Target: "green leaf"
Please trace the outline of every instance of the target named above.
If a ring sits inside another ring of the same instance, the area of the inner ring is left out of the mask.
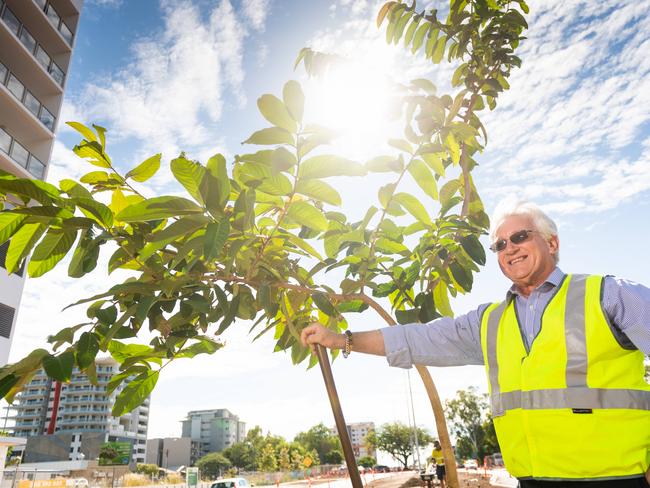
[[[422,17],[418,16],[415,16],[413,20],[410,24],[404,36],[404,47],[406,47],[410,44],[413,39],[416,30]]]
[[[14,273],[18,268],[23,259],[30,253],[33,247],[47,229],[47,226],[37,223],[32,224],[25,224],[15,233],[10,242],[5,262],[6,268],[8,273]]]
[[[270,123],[287,131],[292,134],[297,131],[296,121],[292,118],[288,110],[283,101],[273,95],[265,94],[260,97],[257,102],[258,107],[261,113]]]
[[[415,79],[411,81],[411,84],[425,91],[430,95],[435,95],[437,91],[436,86],[428,79],[421,78],[419,79]]]
[[[294,138],[291,133],[284,129],[277,127],[270,128],[266,128],[255,132],[247,139],[242,143],[246,144],[267,145],[287,144],[292,145],[295,143]]]
[[[78,156],[95,166],[106,168],[111,168],[111,162],[107,155],[103,151],[102,145],[95,141],[91,141],[89,142],[83,142],[73,148],[73,152]]]
[[[390,1],[385,3],[382,7],[379,12],[376,20],[377,28],[381,27],[381,25],[386,16],[390,11],[393,5],[394,5],[398,2],[392,1]]]
[[[45,236],[35,249],[28,265],[28,272],[30,277],[37,277],[42,275],[53,268],[67,253],[75,242],[77,231],[64,231],[57,229],[51,227]]]
[[[0,213],[0,244],[5,242],[10,239],[13,234],[19,229],[23,222],[28,216],[4,211]]]
[[[22,179],[17,178],[12,175],[7,174],[0,176],[0,192],[7,194],[12,194],[22,198],[26,203],[33,199],[44,205],[50,205],[54,202],[60,201],[61,199],[59,190],[53,185],[38,180]]]
[[[486,265],[486,254],[484,249],[476,235],[469,235],[460,239],[461,246],[476,263],[480,265]]]
[[[411,51],[413,54],[422,46],[424,39],[425,34],[429,31],[431,25],[427,22],[417,28],[413,40]]]
[[[273,151],[270,151],[271,155],[271,161],[270,165],[272,173],[276,173],[288,170],[297,164],[297,161],[295,155],[288,151],[285,147],[282,146]]]
[[[77,363],[80,369],[84,369],[93,362],[99,350],[99,342],[95,333],[91,332],[84,332],[80,337],[77,346],[77,353],[76,357]]]
[[[86,174],[80,178],[80,182],[88,184],[95,184],[107,181],[109,177],[108,173],[104,171],[93,171]]]
[[[287,214],[290,218],[296,222],[317,231],[325,231],[328,227],[328,222],[322,212],[312,205],[303,201],[297,201],[290,204]]]
[[[395,315],[398,323],[403,325],[408,324],[419,323],[418,314],[419,316],[419,309],[415,309],[407,310],[396,310]]]
[[[453,312],[451,308],[449,300],[448,295],[447,285],[441,280],[439,280],[433,292],[433,296],[436,309],[440,313],[444,316],[453,317]]]
[[[161,154],[159,153],[147,159],[139,165],[133,169],[128,172],[125,176],[126,179],[131,178],[138,182],[144,182],[150,178],[159,170],[160,166]]]
[[[393,200],[400,204],[404,209],[412,215],[419,221],[426,225],[431,225],[431,220],[425,208],[416,197],[406,193],[398,193],[393,196]]]
[[[102,242],[100,239],[93,239],[93,231],[89,229],[81,235],[82,236],[74,252],[68,268],[68,276],[78,278],[93,270],[96,266],[99,253],[99,247]]]
[[[49,377],[62,382],[66,382],[70,381],[74,364],[74,353],[72,350],[68,350],[57,356],[49,355],[43,358],[42,362],[44,370]]]
[[[100,225],[107,228],[113,226],[113,214],[110,208],[102,203],[97,201],[92,198],[86,198],[76,197],[71,199],[72,203],[79,207],[86,216],[93,219]]]
[[[73,121],[69,121],[65,124],[74,129],[82,135],[86,140],[91,141],[97,141],[97,138],[92,130],[86,126],[78,122]]]
[[[439,176],[444,177],[445,175],[445,168],[441,158],[438,153],[426,153],[421,155],[424,160],[433,171]]]
[[[92,194],[82,185],[73,180],[69,179],[64,179],[59,182],[59,188],[73,198],[87,198],[92,199]]]
[[[339,315],[337,310],[332,304],[326,294],[322,292],[314,292],[312,295],[312,299],[316,305],[322,312],[331,317],[336,317]]]
[[[456,261],[450,262],[449,268],[454,279],[462,288],[463,290],[467,292],[471,291],[473,281],[473,277],[471,272],[465,268]]]
[[[404,245],[400,243],[384,237],[380,237],[376,242],[376,248],[380,251],[387,254],[391,254],[409,252],[409,249]]]
[[[301,178],[323,178],[337,176],[364,176],[367,172],[364,166],[348,159],[332,155],[319,155],[306,160],[300,165],[298,176]]]
[[[283,99],[287,109],[292,118],[298,123],[301,123],[303,116],[305,98],[300,85],[297,81],[290,80],[283,86]]]
[[[230,230],[230,225],[227,219],[223,218],[219,223],[210,223],[206,228],[204,243],[204,256],[207,261],[211,261],[217,257],[218,257],[224,245],[228,238]]]
[[[438,193],[436,181],[431,172],[425,163],[418,159],[414,159],[409,166],[408,170],[414,180],[426,194],[430,196],[433,200],[438,200]]]
[[[4,398],[9,392],[19,381],[20,377],[13,373],[11,373],[1,379],[0,380],[0,398]]]
[[[409,142],[405,140],[401,139],[389,139],[388,142],[389,145],[401,151],[405,152],[409,154],[413,154],[414,152],[413,148]]]
[[[306,252],[317,259],[322,261],[322,258],[318,252],[310,245],[306,241],[299,237],[295,235],[290,233],[282,234],[282,235],[287,241]]]
[[[455,137],[452,132],[449,132],[445,140],[447,148],[448,148],[450,157],[451,157],[452,161],[455,165],[459,164],[460,158],[460,147]]]
[[[386,209],[390,202],[396,187],[396,183],[390,183],[385,185],[379,189],[378,194],[378,198],[382,208]]]
[[[231,189],[229,176],[227,171],[225,158],[220,154],[216,154],[209,159],[206,166],[211,175],[216,179],[217,185],[217,192],[218,204],[222,209],[230,197],[230,193]]]
[[[159,371],[148,371],[139,375],[125,386],[123,390],[117,395],[112,411],[113,417],[118,417],[132,410],[136,407],[140,405],[146,400],[153,390],[157,382],[159,375]]]
[[[324,181],[314,180],[299,180],[296,186],[296,192],[301,194],[333,205],[340,206],[342,202],[339,193],[331,186]]]
[[[199,213],[203,213],[203,209],[190,200],[184,198],[171,196],[161,196],[152,198],[130,205],[123,210],[116,216],[117,220],[124,222],[132,222],[156,220],[166,218],[183,215],[187,215]]]
[[[190,358],[194,357],[199,354],[212,354],[218,350],[223,347],[223,344],[215,341],[207,337],[203,336],[198,339],[200,341],[184,348],[178,353],[175,356],[175,358]]]
[[[206,174],[206,169],[201,165],[182,156],[173,159],[170,164],[170,168],[175,178],[198,203],[205,206],[205,202],[201,194],[200,189],[201,183]]]

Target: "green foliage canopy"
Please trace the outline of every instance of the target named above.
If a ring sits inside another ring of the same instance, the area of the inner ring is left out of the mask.
[[[370,431],[366,438],[368,443],[377,449],[384,451],[390,454],[406,468],[409,466],[409,458],[413,455],[414,443],[414,429],[400,422],[382,424],[384,425],[377,431]],[[420,427],[416,427],[418,443],[421,447],[431,443],[435,440],[428,431]]]
[[[197,461],[195,465],[199,468],[202,478],[215,479],[231,466],[230,460],[221,453],[217,452],[213,452],[204,456]]]

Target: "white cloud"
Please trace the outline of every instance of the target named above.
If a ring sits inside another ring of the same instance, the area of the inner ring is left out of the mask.
[[[252,27],[256,30],[260,31],[264,29],[264,25],[270,9],[270,0],[243,0],[242,5],[244,15]]]

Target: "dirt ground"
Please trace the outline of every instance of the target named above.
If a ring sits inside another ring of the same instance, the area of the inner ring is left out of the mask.
[[[459,472],[458,472],[460,488],[494,488],[489,483],[489,476],[485,477],[482,472]],[[426,484],[424,484],[418,476],[413,476],[400,484],[399,488],[420,487],[427,488]],[[378,480],[375,484],[369,484],[369,487],[374,488],[397,488],[394,484],[391,485],[387,479],[385,483],[381,484],[382,480]],[[440,488],[440,486],[437,482],[432,488]]]

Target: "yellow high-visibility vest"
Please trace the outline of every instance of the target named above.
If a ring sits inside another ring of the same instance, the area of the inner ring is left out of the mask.
[[[514,300],[493,304],[486,310],[481,322],[481,340],[489,386],[490,400],[495,428],[506,467],[514,477],[555,480],[610,479],[643,476],[650,464],[650,387],[644,379],[644,353],[619,344],[601,307],[602,276],[567,275],[542,314],[540,331],[527,352],[515,311]]]

